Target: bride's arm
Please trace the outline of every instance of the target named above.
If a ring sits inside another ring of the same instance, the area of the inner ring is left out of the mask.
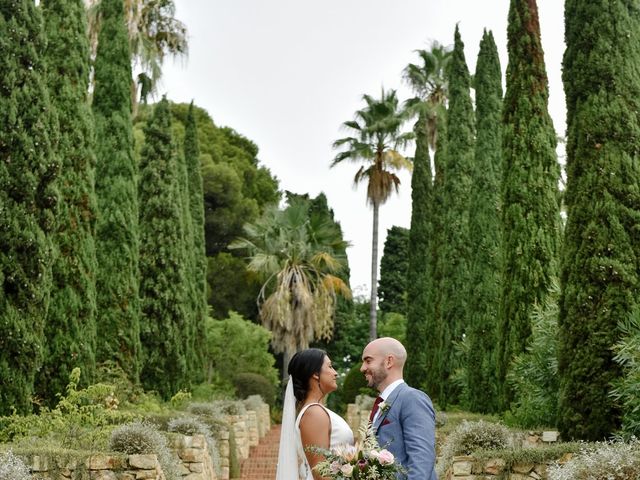
[[[308,408],[301,420],[299,425],[302,443],[308,463],[312,469],[317,465],[320,461],[325,460],[323,456],[314,453],[308,450],[307,447],[314,446],[326,449],[330,447],[331,424],[329,416],[325,409],[319,405],[315,405]],[[314,470],[312,470],[314,480],[322,480],[324,477],[319,476]]]

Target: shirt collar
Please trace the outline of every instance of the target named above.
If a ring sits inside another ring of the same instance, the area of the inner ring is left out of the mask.
[[[386,387],[382,393],[380,395],[381,398],[385,401],[391,394],[395,389],[398,386],[402,383],[404,383],[404,379],[398,379]]]

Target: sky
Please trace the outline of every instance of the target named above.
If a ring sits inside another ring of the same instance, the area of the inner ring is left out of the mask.
[[[483,29],[493,30],[504,74],[507,65],[506,34],[509,0],[218,0],[175,0],[177,18],[186,24],[189,34],[189,56],[185,60],[166,60],[159,92],[175,102],[193,102],[208,111],[217,125],[231,127],[257,144],[260,150],[258,158],[279,180],[280,189],[313,195],[324,192],[346,239],[351,245],[347,251],[351,272],[351,284],[355,294],[366,295],[370,285],[371,265],[372,210],[366,203],[366,185],[354,188],[353,178],[360,165],[345,162],[333,168],[328,167],[336,154],[331,143],[349,134],[340,127],[344,121],[353,120],[354,112],[364,106],[362,94],[379,97],[381,88],[396,89],[401,100],[412,97],[411,92],[402,81],[402,70],[410,63],[420,63],[415,50],[428,49],[434,40],[445,45],[452,45],[455,26],[459,25],[469,69],[473,74]],[[564,49],[563,2],[559,0],[538,0],[541,34],[550,86],[549,110],[558,135],[565,135],[565,109],[561,75],[561,62]],[[381,257],[387,230],[394,225],[409,228],[411,213],[410,173],[400,174],[400,191],[380,208],[379,258]]]

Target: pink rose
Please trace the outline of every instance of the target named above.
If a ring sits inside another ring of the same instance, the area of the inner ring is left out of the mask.
[[[337,461],[333,461],[330,465],[330,473],[335,474],[339,472],[340,470],[341,464]]]
[[[351,477],[354,469],[353,465],[349,464],[344,464],[340,469],[341,473],[346,477]]]
[[[379,461],[381,465],[389,465],[393,464],[395,459],[393,454],[387,450],[383,448],[378,454],[378,461]]]

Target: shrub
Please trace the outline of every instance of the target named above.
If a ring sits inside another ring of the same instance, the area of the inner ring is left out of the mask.
[[[244,399],[252,395],[260,395],[264,401],[271,406],[273,406],[275,401],[275,389],[272,383],[268,379],[261,375],[253,373],[239,373],[233,380],[238,398]]]
[[[124,453],[129,455],[134,454],[156,454],[159,462],[165,474],[167,480],[180,480],[182,478],[177,460],[170,451],[167,445],[167,441],[163,434],[156,429],[153,425],[142,421],[138,421],[117,427],[111,434],[110,443],[110,448],[114,451]]]
[[[623,368],[623,376],[614,383],[615,388],[611,392],[612,396],[622,408],[622,430],[624,435],[640,437],[640,395],[638,395],[638,385],[640,385],[640,308],[635,307],[629,318],[620,322],[621,341],[613,347],[616,354],[615,359]]]
[[[259,395],[249,395],[243,402],[247,410],[258,411],[262,406],[265,402],[263,398]]]
[[[0,480],[30,480],[33,478],[30,473],[29,469],[22,459],[14,455],[12,451],[9,451],[5,453],[0,453]]]
[[[219,439],[222,432],[230,432],[229,423],[221,411],[219,407],[212,403],[193,403],[188,406],[187,410],[194,415],[208,427],[213,437]]]
[[[548,471],[550,480],[637,480],[640,476],[640,441],[634,440],[629,443],[617,442],[610,442],[585,445],[579,453],[566,463],[562,465],[551,466]]]
[[[463,421],[446,439],[442,448],[442,456],[441,460],[438,464],[438,475],[443,476],[451,464],[454,456],[463,455],[469,455],[477,450],[484,449],[502,449],[507,447],[509,442],[509,431],[505,426],[481,420],[476,422]]]
[[[218,400],[212,403],[217,410],[224,415],[242,415],[246,414],[246,409],[242,401],[224,400]]]
[[[532,332],[526,352],[518,355],[513,362],[506,379],[515,392],[515,401],[511,406],[511,411],[504,417],[507,423],[526,428],[531,428],[556,425],[559,383],[557,361],[557,340],[558,328],[557,323],[559,312],[558,304],[559,288],[558,283],[554,282],[543,306],[535,306],[531,316],[532,324]]]
[[[240,373],[247,372],[259,374],[265,377],[274,386],[278,384],[278,371],[273,367],[275,360],[273,356],[269,351],[270,332],[263,327],[246,320],[234,312],[230,312],[228,319],[222,320],[207,319],[206,323],[207,361],[210,376],[216,372],[223,378],[231,380]]]

